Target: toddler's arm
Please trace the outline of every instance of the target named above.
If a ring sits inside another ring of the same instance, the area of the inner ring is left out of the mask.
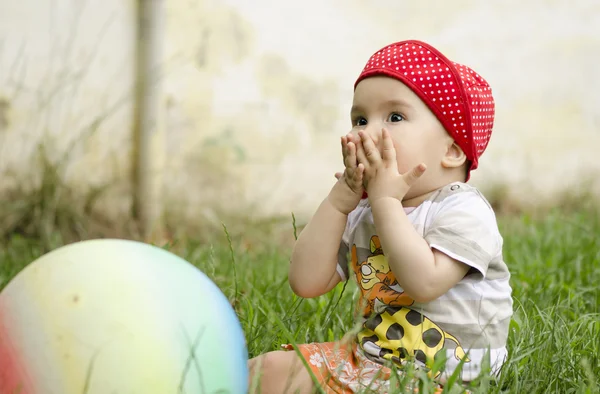
[[[382,198],[373,202],[372,209],[374,220],[381,244],[385,251],[391,269],[405,293],[418,302],[429,302],[444,294],[466,275],[470,267],[463,263],[458,261],[435,249],[431,249],[428,243],[415,229],[404,212],[401,201],[393,198]]]
[[[300,234],[293,249],[289,274],[289,282],[292,289],[297,295],[307,298],[317,297],[331,290],[341,279],[336,271],[338,251],[348,216],[335,207],[336,190],[337,182],[330,194],[320,205],[315,214]]]
[[[357,164],[356,149],[352,135],[342,137],[342,149],[345,166],[345,171],[333,187],[326,199],[321,203],[315,214],[300,234],[293,248],[289,273],[289,282],[292,289],[297,295],[307,298],[317,297],[330,291],[341,279],[336,270],[338,253],[342,237],[347,221],[348,214],[355,209],[361,198],[363,192],[362,179],[363,166]]]

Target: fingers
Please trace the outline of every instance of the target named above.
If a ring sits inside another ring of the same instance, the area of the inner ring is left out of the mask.
[[[410,186],[422,176],[425,172],[427,168],[425,164],[421,163],[413,168],[413,169],[404,174],[403,177],[406,184]]]
[[[385,127],[382,131],[382,138],[383,142],[382,157],[383,161],[391,165],[396,165],[396,153],[394,145],[390,135]]]
[[[364,171],[364,167],[362,164],[358,164],[355,169],[351,169],[347,168],[344,175],[346,181],[348,185],[355,193],[359,193],[362,189],[363,185]]]
[[[359,138],[356,145],[356,156],[359,163],[368,164],[369,162],[368,160],[364,149],[364,145],[362,144],[362,140]]]
[[[341,139],[341,145],[344,163],[347,155],[347,145],[348,141],[346,136],[342,136]]]
[[[360,140],[351,134],[346,135],[341,137],[342,152],[344,165],[345,167],[344,172],[338,172],[334,175],[338,181],[343,178],[346,184],[356,193],[361,193],[364,170],[364,166],[359,166],[357,158],[357,143],[360,144]]]
[[[364,172],[365,168],[363,164],[359,163],[354,165],[353,167],[347,166],[343,175],[346,182],[349,187],[356,193],[360,193],[362,189],[363,185]]]
[[[373,141],[369,135],[359,130],[359,135],[361,139],[363,148],[365,154],[365,158],[368,160],[368,163],[375,165],[381,162],[381,156],[378,150]]]
[[[359,185],[362,186],[364,178],[365,167],[364,166],[362,163],[359,163],[357,167],[356,176],[357,174],[357,180],[356,180]]]
[[[348,155],[347,155],[344,163],[346,167],[346,168],[355,169],[358,163],[357,162],[357,148],[355,144],[349,141],[348,146]]]
[[[357,163],[356,152],[356,146],[352,139],[352,135],[348,133],[348,135],[341,137],[342,145],[342,149],[344,165],[347,167],[355,168]]]
[[[345,177],[348,182],[356,182],[359,175],[359,166],[361,165],[357,165],[352,168],[353,167],[346,167],[344,174]]]

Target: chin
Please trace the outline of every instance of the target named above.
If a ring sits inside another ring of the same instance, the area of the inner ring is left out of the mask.
[[[413,200],[417,203],[416,205],[420,204],[424,200],[432,193],[439,189],[441,186],[428,183],[417,182],[413,186],[405,196],[402,200],[402,202]]]

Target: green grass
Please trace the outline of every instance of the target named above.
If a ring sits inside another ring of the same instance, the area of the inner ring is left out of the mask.
[[[508,343],[510,355],[498,383],[483,378],[475,384],[473,392],[540,393],[600,393],[600,291],[600,216],[592,211],[565,213],[554,212],[535,219],[527,216],[499,218],[505,242],[505,259],[512,273],[511,284],[514,290],[515,310]],[[295,232],[290,223],[288,242],[284,244],[271,238],[255,239],[251,245],[236,236],[229,241],[224,231],[220,241],[210,245],[188,242],[167,247],[197,266],[216,282],[232,302],[245,332],[250,357],[279,348],[281,343],[338,340],[352,325],[352,309],[356,300],[356,287],[352,282],[344,289],[341,284],[329,294],[315,299],[300,299],[291,292],[287,282],[290,248]],[[13,236],[0,250],[0,289],[28,263],[44,252],[36,242]]]

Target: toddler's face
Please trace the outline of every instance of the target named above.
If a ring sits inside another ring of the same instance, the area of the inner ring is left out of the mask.
[[[356,87],[351,111],[352,133],[356,135],[360,129],[370,134],[381,153],[382,149],[382,129],[386,128],[391,135],[396,151],[398,171],[403,174],[422,162],[429,168],[418,182],[412,187],[407,198],[412,198],[428,191],[427,189],[431,184],[435,183],[441,172],[441,162],[453,142],[452,137],[448,134],[435,116],[421,99],[403,83],[395,79],[382,76],[375,76],[362,80]]]

